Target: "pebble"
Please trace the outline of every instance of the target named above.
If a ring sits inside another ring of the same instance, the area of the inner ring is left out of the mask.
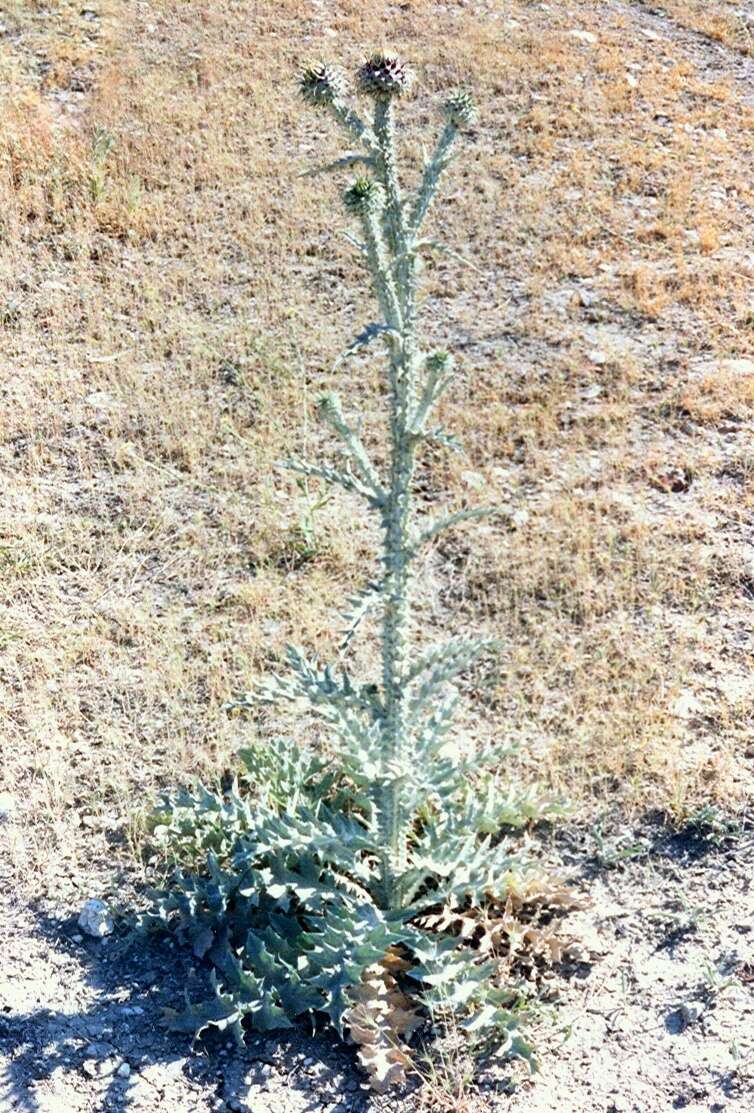
[[[114,931],[114,919],[107,906],[103,901],[96,899],[89,899],[84,903],[78,919],[78,926],[89,936],[101,939]]]
[[[96,1058],[89,1058],[84,1060],[82,1067],[84,1073],[93,1078],[98,1077],[107,1077],[117,1072],[123,1063],[119,1057],[115,1056],[106,1059]]]
[[[754,375],[754,360],[746,358],[732,358],[721,360],[719,365],[721,370],[731,374],[745,376]]]
[[[680,1005],[680,1015],[686,1025],[691,1024],[698,1020],[704,1013],[704,1005],[696,1001],[684,1002]]]
[[[97,1058],[101,1059],[106,1058],[112,1054],[115,1050],[113,1046],[106,1042],[93,1042],[85,1048],[84,1054],[88,1058]]]
[[[598,42],[598,38],[595,33],[578,29],[572,29],[568,32],[571,37],[589,45],[594,45]]]
[[[9,793],[0,793],[0,823],[7,822],[13,819],[16,811],[16,802],[13,796]]]

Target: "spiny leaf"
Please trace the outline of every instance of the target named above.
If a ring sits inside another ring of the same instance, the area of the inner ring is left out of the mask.
[[[415,552],[423,545],[434,539],[441,533],[455,526],[469,521],[492,517],[511,518],[512,514],[510,506],[503,506],[475,508],[456,512],[440,519],[431,524],[421,532],[412,547]]]
[[[371,166],[373,162],[372,156],[360,153],[355,153],[344,156],[329,163],[321,164],[314,166],[303,172],[300,176],[306,178],[343,169],[348,169],[359,164],[363,164],[367,166]]]
[[[422,440],[427,444],[444,448],[462,455],[466,453],[463,444],[455,434],[447,432],[442,426],[438,426],[430,431],[422,434]]]
[[[365,588],[355,596],[351,597],[347,600],[348,608],[341,616],[347,621],[347,625],[341,636],[339,650],[341,654],[345,653],[363,620],[372,608],[379,602],[382,591],[382,585],[375,581],[370,581]]]
[[[378,509],[382,508],[382,501],[371,489],[366,487],[346,466],[346,470],[340,470],[324,465],[315,465],[308,462],[294,458],[279,462],[280,467],[311,478],[320,478],[331,484],[337,484],[347,491],[361,495],[371,506]]]
[[[337,369],[341,363],[367,346],[377,337],[386,335],[400,340],[400,334],[394,329],[384,323],[374,322],[369,324],[356,336],[352,342],[338,358],[333,366],[333,370]]]
[[[422,1022],[410,998],[400,989],[395,975],[409,968],[409,964],[396,953],[395,949],[390,949],[381,960],[363,971],[360,983],[350,989],[351,1006],[343,1016],[350,1038],[359,1046],[358,1057],[369,1078],[371,1088],[380,1093],[384,1092],[392,1085],[405,1081],[405,1069],[411,1061],[404,1043]]]
[[[421,656],[409,670],[406,677],[406,684],[421,679],[419,687],[412,697],[410,706],[413,717],[425,709],[444,687],[482,655],[499,649],[501,644],[498,639],[480,639],[476,640],[454,639],[442,645],[434,647]]]

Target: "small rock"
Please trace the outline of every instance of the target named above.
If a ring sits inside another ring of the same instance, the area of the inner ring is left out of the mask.
[[[700,715],[703,711],[703,706],[695,694],[690,690],[684,690],[675,700],[670,709],[672,715],[677,718],[684,719],[691,719]]]
[[[84,1053],[87,1059],[105,1059],[111,1056],[115,1049],[111,1044],[104,1042],[93,1042],[86,1047]]]
[[[70,937],[74,943],[79,944],[83,942],[83,936],[77,933]]]
[[[484,476],[478,472],[468,470],[462,471],[462,479],[467,486],[474,488],[478,490],[483,490],[486,486],[486,481]]]
[[[99,1060],[97,1073],[98,1077],[107,1077],[117,1072],[122,1064],[122,1060],[118,1057],[113,1057],[103,1060]]]
[[[745,358],[733,358],[720,360],[720,369],[726,372],[743,376],[754,375],[754,360]]]
[[[121,1078],[129,1078],[131,1071],[131,1069],[128,1063],[124,1061],[118,1068],[116,1072],[117,1076]]]
[[[680,1005],[679,1011],[681,1018],[686,1025],[696,1022],[704,1013],[704,1006],[700,1002],[694,1001],[684,1002]]]
[[[82,1069],[85,1074],[92,1078],[104,1078],[116,1073],[119,1069],[123,1062],[119,1056],[112,1056],[108,1058],[101,1058],[97,1057],[85,1059],[82,1065]]]
[[[84,904],[78,919],[78,925],[86,934],[99,939],[111,934],[114,929],[114,921],[112,915],[104,902],[97,899],[89,899]]]
[[[571,37],[589,45],[594,45],[598,42],[598,38],[595,33],[578,29],[572,29],[568,32]]]
[[[111,407],[113,400],[111,396],[106,391],[95,391],[86,396],[85,402],[94,408],[99,409],[106,410]]]
[[[16,811],[16,802],[14,797],[9,793],[0,793],[0,824],[10,821],[14,818]]]

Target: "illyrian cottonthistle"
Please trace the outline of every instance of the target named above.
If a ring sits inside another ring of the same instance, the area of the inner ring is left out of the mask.
[[[345,75],[340,68],[324,63],[319,63],[305,67],[299,79],[299,89],[302,96],[307,103],[316,106],[328,105],[335,101],[342,99],[346,91],[346,82]]]
[[[385,202],[385,189],[376,181],[362,176],[344,191],[344,201],[348,211],[358,216],[367,216],[376,214],[384,208]]]
[[[346,100],[342,71],[328,64],[312,65],[300,76],[299,90],[306,103],[331,116],[358,148],[321,170],[357,169],[358,177],[342,193],[348,214],[358,220],[358,236],[348,233],[368,274],[380,315],[354,339],[338,363],[371,345],[383,345],[388,438],[384,462],[375,463],[335,391],[322,396],[316,412],[340,443],[345,465],[287,460],[290,471],[344,489],[373,515],[382,540],[377,569],[361,591],[345,602],[340,664],[335,668],[289,645],[285,671],[261,681],[229,706],[240,712],[283,701],[303,702],[327,724],[326,757],[291,739],[258,742],[241,753],[245,772],[228,792],[202,790],[167,798],[157,821],[167,856],[183,864],[169,887],[156,894],[152,924],[173,929],[214,966],[214,1000],[171,1014],[174,1026],[196,1033],[211,1025],[243,1038],[247,1027],[268,1031],[317,1013],[358,1044],[361,1062],[376,1089],[402,1080],[410,1060],[408,1041],[416,1026],[448,1026],[481,1044],[528,1057],[527,1046],[517,1032],[521,1001],[496,957],[520,892],[531,892],[540,871],[501,830],[556,810],[551,801],[506,786],[498,771],[506,747],[474,755],[455,744],[454,715],[460,697],[455,681],[481,657],[497,649],[495,640],[457,638],[437,645],[416,644],[415,578],[425,546],[458,523],[507,512],[501,507],[466,508],[429,520],[413,502],[417,460],[428,445],[456,449],[459,442],[431,419],[437,404],[454,380],[452,355],[423,345],[416,326],[420,254],[443,245],[422,237],[422,226],[460,131],[475,122],[474,102],[466,92],[451,93],[444,103],[445,124],[412,196],[403,190],[394,146],[393,107],[412,82],[405,63],[393,55],[372,54],[358,72],[358,85],[372,111],[366,120]],[[378,617],[380,668],[357,681],[343,662],[367,612]]]
[[[476,124],[478,117],[478,111],[474,99],[468,91],[462,90],[454,90],[444,103],[444,110],[447,120],[457,129],[469,128]]]
[[[358,72],[358,79],[360,90],[371,97],[380,98],[389,98],[401,96],[409,91],[413,83],[413,75],[407,64],[395,55],[379,52],[375,52],[365,60]]]

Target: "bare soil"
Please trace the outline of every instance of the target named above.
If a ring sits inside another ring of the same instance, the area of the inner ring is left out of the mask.
[[[185,1037],[167,1032],[161,1010],[177,1003],[186,989],[195,998],[206,992],[205,972],[170,944],[136,942],[122,931],[102,942],[82,937],[69,906],[45,902],[29,906],[4,895],[0,919],[0,1080],[0,1109],[44,1113],[83,1113],[96,1110],[251,1111],[274,1113],[362,1110],[408,1113],[424,1102],[429,1109],[511,1113],[716,1113],[750,1113],[754,1097],[754,838],[741,831],[715,845],[699,834],[679,836],[648,826],[638,830],[614,826],[608,833],[574,829],[542,844],[542,854],[570,871],[573,881],[590,894],[589,907],[568,916],[563,927],[582,940],[583,954],[569,964],[549,971],[539,993],[547,1002],[533,1028],[542,1068],[532,1079],[506,1063],[485,1068],[476,1085],[459,1094],[460,1078],[451,1074],[443,1091],[437,1084],[420,1087],[416,1078],[407,1093],[381,1097],[368,1092],[350,1049],[329,1038],[298,1033],[252,1038],[244,1051],[215,1037],[192,1047]]]

